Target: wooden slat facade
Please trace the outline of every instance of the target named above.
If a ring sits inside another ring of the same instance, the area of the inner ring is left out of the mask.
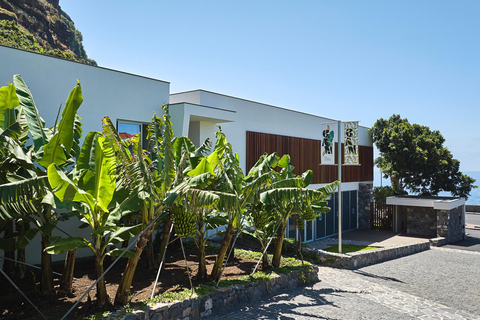
[[[321,140],[310,139],[278,135],[247,131],[246,156],[246,173],[253,166],[261,155],[266,152],[269,153],[277,152],[280,157],[285,154],[289,154],[291,158],[291,163],[295,168],[295,173],[299,175],[310,168],[314,173],[314,178],[312,183],[329,183],[337,180],[337,172],[338,170],[336,165],[321,165]],[[342,166],[342,182],[373,181],[373,147],[365,146],[359,146],[359,166]],[[337,151],[335,151],[335,160],[337,163]],[[337,143],[334,149],[337,150]]]

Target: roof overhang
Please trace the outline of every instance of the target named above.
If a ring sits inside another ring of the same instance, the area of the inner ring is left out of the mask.
[[[465,198],[457,198],[435,197],[425,197],[403,196],[394,196],[392,197],[387,197],[386,204],[391,205],[405,206],[424,207],[428,207],[432,208],[436,210],[451,210],[461,206],[465,205]]]

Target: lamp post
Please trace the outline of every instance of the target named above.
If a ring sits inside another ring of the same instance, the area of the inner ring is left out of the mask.
[[[342,254],[342,200],[341,202],[342,195],[341,190],[342,174],[341,169],[342,171],[342,162],[341,155],[342,157],[341,144],[341,126],[342,122],[338,120],[338,146],[337,150],[338,158],[338,179],[339,183],[338,188],[338,223],[338,252]]]

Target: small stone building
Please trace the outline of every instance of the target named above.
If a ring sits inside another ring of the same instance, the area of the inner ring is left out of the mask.
[[[430,238],[444,237],[446,243],[449,243],[461,240],[465,238],[465,198],[445,197],[419,196],[395,196],[387,198],[387,204],[395,206],[395,210],[393,222],[393,228],[394,232],[405,232],[408,234],[424,236]]]

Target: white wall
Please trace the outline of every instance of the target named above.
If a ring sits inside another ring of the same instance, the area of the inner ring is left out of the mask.
[[[164,113],[160,106],[169,102],[169,82],[157,80],[98,67],[95,67],[2,46],[0,46],[0,85],[3,86],[13,82],[13,74],[20,74],[32,93],[37,107],[47,126],[53,126],[60,104],[64,105],[69,93],[76,84],[76,79],[80,80],[84,100],[78,112],[82,119],[84,138],[89,131],[102,131],[101,121],[104,116],[109,116],[115,125],[118,119],[150,123],[154,111],[160,115]],[[78,230],[80,223],[78,219],[74,218],[67,223],[60,223],[59,226],[71,235],[88,237],[88,229]],[[40,263],[40,241],[38,236],[27,248],[26,256],[28,263]],[[88,249],[81,249],[76,255],[80,257],[92,254]],[[63,255],[54,255],[53,260],[63,260]],[[65,237],[65,235],[56,230],[53,235]],[[0,256],[4,252],[0,250]]]
[[[320,125],[334,120],[326,118],[256,102],[201,90],[191,91],[191,92],[172,94],[170,98],[170,102],[190,107],[184,109],[184,117],[183,126],[188,126],[190,119],[197,114],[208,116],[208,112],[218,110],[216,115],[211,115],[211,123],[218,119],[225,119],[222,122],[218,121],[226,135],[228,140],[240,157],[240,165],[245,171],[246,163],[246,131],[251,131],[319,140],[322,139]],[[366,127],[359,127],[359,145],[372,146],[372,141]],[[216,125],[207,128],[201,135],[214,138]],[[183,131],[188,133],[188,128],[183,127]]]
[[[0,83],[3,87],[8,82],[13,83],[13,74],[20,74],[32,93],[37,107],[47,126],[53,126],[60,104],[64,105],[69,93],[79,80],[81,84],[84,101],[78,112],[82,119],[84,133],[91,131],[101,131],[101,121],[104,116],[110,116],[114,125],[117,119],[145,122],[150,122],[154,111],[158,114],[163,114],[160,106],[169,102],[169,82],[157,80],[98,67],[95,67],[11,48],[0,46]]]

